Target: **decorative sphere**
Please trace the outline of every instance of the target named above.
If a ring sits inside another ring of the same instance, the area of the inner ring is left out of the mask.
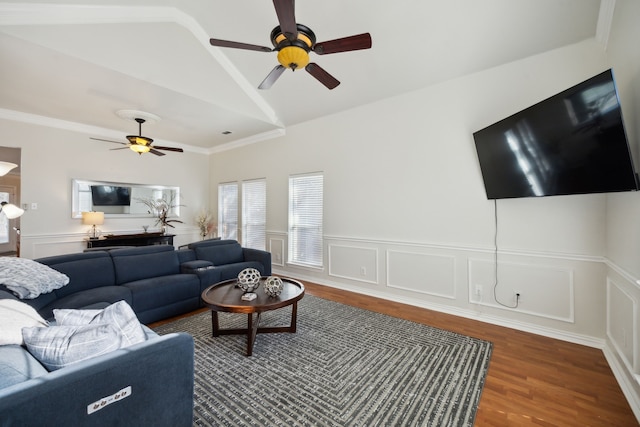
[[[265,292],[271,297],[275,297],[279,296],[283,289],[283,282],[279,277],[275,276],[269,276],[265,281],[264,288]]]
[[[259,287],[261,274],[257,269],[251,268],[246,268],[239,273],[237,280],[237,286],[245,292],[252,292]]]

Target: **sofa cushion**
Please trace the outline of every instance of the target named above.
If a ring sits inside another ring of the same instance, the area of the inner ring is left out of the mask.
[[[22,299],[34,299],[42,293],[48,293],[56,289],[63,287],[69,283],[69,277],[47,266],[33,260],[25,258],[13,257],[0,257],[0,282]]]
[[[199,298],[200,294],[200,282],[196,275],[186,274],[177,274],[149,279],[145,279],[127,283],[122,286],[131,289],[133,300],[132,306],[136,313],[169,305],[181,301],[193,298]]]
[[[242,248],[238,242],[233,243],[205,246],[196,246],[195,249],[196,255],[199,260],[206,260],[212,262],[215,266],[241,262],[244,260]]]
[[[53,318],[53,309],[79,309],[92,308],[96,304],[111,304],[123,300],[131,305],[132,301],[132,297],[130,289],[120,286],[104,286],[96,288],[84,290],[58,299],[43,307],[38,310],[41,315],[47,319]]]
[[[47,374],[47,370],[23,347],[19,345],[4,345],[0,347],[0,389],[34,378]]]
[[[120,301],[110,305],[102,310],[87,310],[59,309],[53,310],[54,317],[58,326],[72,326],[92,324],[109,324],[115,327],[123,337],[123,345],[132,345],[146,340],[146,335],[131,306],[124,301]]]
[[[68,276],[70,280],[68,285],[55,291],[55,295],[59,298],[85,290],[105,286],[111,286],[115,285],[115,274],[112,261],[108,253],[103,251],[92,252],[61,255],[36,259],[37,261],[63,273]]]
[[[41,317],[35,309],[27,304],[17,300],[9,299],[0,299],[0,345],[16,344],[23,345],[22,332],[22,327],[43,327],[47,326],[47,322]]]
[[[116,282],[120,285],[130,282],[144,279],[170,275],[180,273],[180,267],[178,257],[173,247],[168,245],[158,245],[154,246],[139,247],[124,249],[117,249],[108,252],[112,257],[116,273]]]

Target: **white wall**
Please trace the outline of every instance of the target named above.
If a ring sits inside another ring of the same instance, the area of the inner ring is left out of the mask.
[[[347,289],[541,333],[600,347],[605,335],[605,299],[606,195],[591,195],[505,200],[498,201],[500,264],[498,294],[501,301],[511,304],[514,290],[522,293],[522,304],[514,310],[499,306],[493,299],[494,203],[486,199],[471,133],[609,68],[602,46],[591,40],[566,48],[327,117],[288,128],[286,137],[212,156],[212,183],[265,177],[267,181],[268,239],[279,272]],[[325,267],[321,270],[299,268],[285,263],[287,243],[287,182],[289,174],[322,171],[325,177]],[[483,295],[475,295],[476,284]]]
[[[605,354],[636,415],[640,419],[640,284],[640,195],[636,193],[609,195],[607,199],[606,247],[607,261],[606,334],[607,340]],[[611,34],[607,53],[610,61],[613,65],[619,91],[626,96],[621,99],[626,128],[635,162],[636,170],[640,168],[640,52],[637,47],[640,36],[640,2],[633,0],[618,0],[615,7],[613,28]]]
[[[170,153],[165,156],[144,155],[139,156],[128,150],[110,151],[117,145],[89,140],[90,135],[7,120],[0,120],[2,132],[3,146],[22,147],[22,166],[21,175],[22,185],[21,202],[29,205],[34,202],[38,204],[38,210],[28,210],[21,219],[21,257],[35,258],[63,253],[77,252],[86,247],[84,240],[87,235],[88,226],[71,217],[71,183],[73,178],[107,181],[180,186],[184,205],[180,218],[185,223],[169,230],[178,235],[173,241],[177,245],[200,239],[193,219],[201,209],[208,208],[209,194],[209,161],[206,155],[190,153]],[[100,226],[104,233],[128,233],[143,232],[142,225],[154,225],[152,218],[120,219],[106,218],[104,226]]]

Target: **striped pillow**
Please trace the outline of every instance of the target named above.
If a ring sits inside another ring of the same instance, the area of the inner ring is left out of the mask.
[[[133,309],[124,301],[119,301],[109,306],[102,310],[84,310],[62,309],[54,309],[53,312],[57,325],[64,326],[73,326],[95,324],[108,324],[114,326],[117,331],[122,335],[122,345],[127,346],[142,342],[146,340],[146,335]]]
[[[32,327],[22,329],[23,338],[28,351],[50,371],[56,370],[66,366],[114,351],[122,346],[122,337],[114,326],[106,324],[98,324],[94,325],[74,326],[54,326],[46,328]]]

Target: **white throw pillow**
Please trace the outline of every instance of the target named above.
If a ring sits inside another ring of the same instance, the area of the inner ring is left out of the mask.
[[[108,324],[114,326],[117,331],[122,335],[123,341],[122,345],[127,346],[142,342],[146,340],[146,335],[143,328],[133,310],[125,301],[119,301],[109,306],[102,310],[85,310],[63,309],[54,309],[53,312],[57,325],[62,326],[74,326],[94,324]]]
[[[101,324],[97,325],[71,326],[54,326],[47,328],[23,328],[22,332],[24,341],[28,351],[50,371],[56,370],[71,364],[76,363],[117,350],[122,347],[122,337],[112,325]]]
[[[33,307],[23,302],[11,299],[0,299],[0,345],[5,345],[14,344],[23,345],[22,327],[45,327],[49,325],[37,312]]]

